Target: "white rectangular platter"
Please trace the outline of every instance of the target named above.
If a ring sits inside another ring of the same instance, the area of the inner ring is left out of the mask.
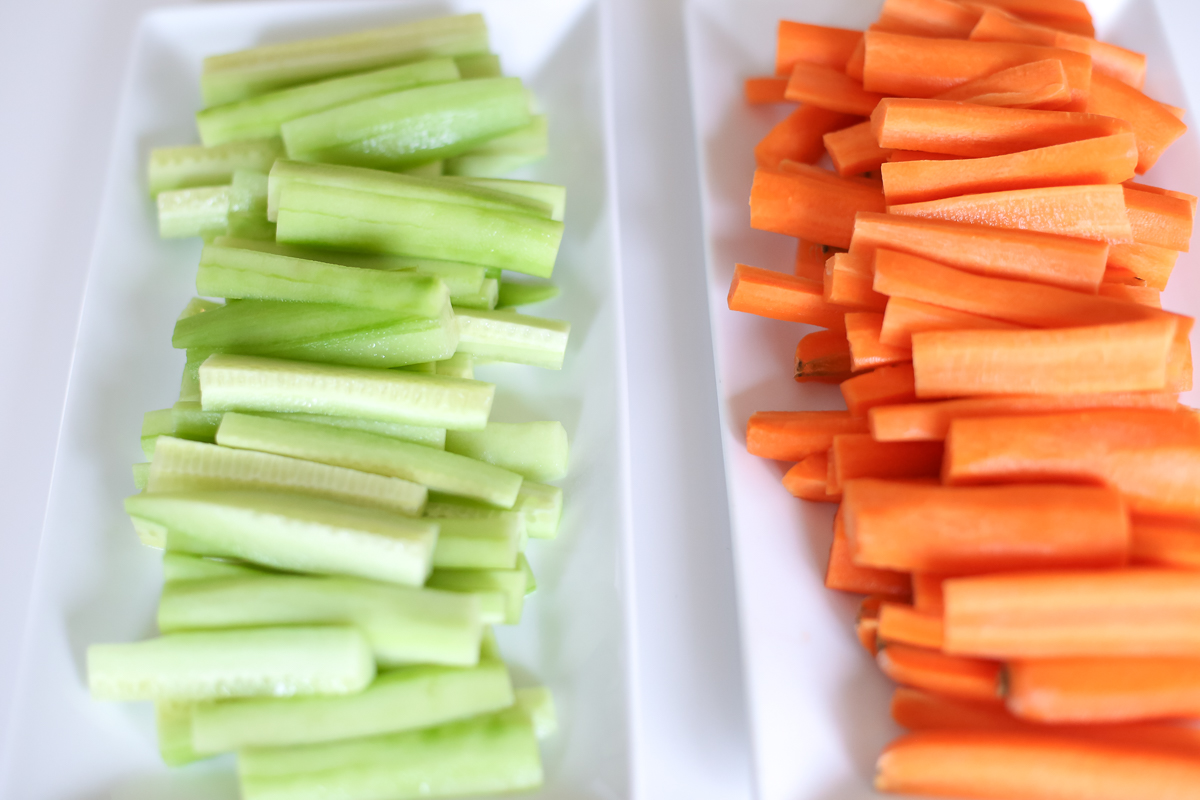
[[[794,500],[779,482],[789,465],[751,457],[745,450],[745,425],[753,411],[845,408],[837,387],[793,382],[795,344],[812,328],[729,311],[726,300],[735,262],[791,273],[795,239],[750,229],[748,201],[754,168],[753,145],[790,109],[744,104],[741,82],[747,77],[772,74],[776,25],[780,19],[860,29],[877,19],[881,0],[690,0],[686,10],[690,76],[706,235],[708,289],[735,560],[744,669],[757,794],[760,800],[858,800],[872,796],[873,763],[884,744],[900,732],[888,717],[890,686],[855,639],[852,627],[858,599],[825,590],[823,580],[832,533],[833,506]],[[1200,72],[1191,52],[1181,48],[1188,15],[1197,16],[1193,1],[1114,0],[1090,3],[1101,38],[1149,54],[1148,95],[1195,110],[1200,94]],[[1145,181],[1170,188],[1200,194],[1200,139],[1191,131],[1168,151]],[[1183,255],[1163,299],[1165,307],[1195,316],[1200,313],[1200,282],[1195,255]],[[1196,391],[1182,399],[1196,406]],[[1193,332],[1193,349],[1200,345],[1200,334]]]
[[[196,141],[192,115],[200,106],[198,76],[203,56],[266,43],[330,34],[448,13],[483,11],[506,72],[524,79],[550,121],[550,156],[517,176],[567,185],[566,230],[555,275],[563,295],[535,312],[572,322],[570,347],[561,373],[503,364],[480,369],[477,377],[498,383],[495,421],[562,420],[572,443],[570,476],[564,480],[565,512],[558,540],[531,544],[529,556],[539,584],[518,627],[499,629],[500,646],[519,684],[544,683],[554,691],[562,728],[543,748],[547,785],[533,797],[610,800],[630,797],[631,764],[628,651],[630,598],[626,587],[629,522],[624,349],[621,309],[601,18],[594,0],[453,0],[446,2],[255,3],[185,7],[151,12],[138,29],[123,94],[83,308],[25,637],[12,719],[0,721],[0,797],[28,800],[231,800],[238,795],[231,757],[170,771],[159,763],[150,705],[114,705],[90,701],[83,664],[88,644],[151,637],[161,576],[159,555],[141,546],[122,511],[121,499],[134,491],[129,465],[141,459],[138,438],[143,411],[170,406],[177,397],[183,357],[169,346],[174,319],[193,292],[199,240],[162,241],[157,236],[154,206],[145,189],[144,165],[151,147]]]

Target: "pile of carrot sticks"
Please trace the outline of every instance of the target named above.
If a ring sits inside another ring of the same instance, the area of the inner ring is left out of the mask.
[[[1143,94],[1146,55],[1097,41],[1087,7],[1077,0],[885,0],[879,21],[863,32],[784,21],[779,26],[775,76],[746,80],[747,102],[798,104],[758,145],[750,206],[752,227],[797,238],[796,264],[787,272],[738,264],[729,293],[730,309],[816,327],[797,346],[794,380],[840,384],[847,410],[758,412],[747,423],[749,452],[791,464],[782,484],[804,501],[839,503],[825,583],[831,589],[863,595],[856,636],[897,685],[891,714],[909,733],[891,744],[878,760],[876,786],[883,791],[943,797],[1108,800],[1200,798],[1200,681],[1200,415],[1178,401],[1192,387],[1191,318],[1162,309],[1160,297],[1180,253],[1189,247],[1198,198],[1137,181],[1184,132],[1183,111]]]

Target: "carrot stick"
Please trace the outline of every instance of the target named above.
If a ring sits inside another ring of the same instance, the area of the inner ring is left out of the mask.
[[[950,39],[933,39],[869,30],[865,35],[864,88],[869,91],[909,98],[929,98],[969,82],[1015,66],[1045,60],[1061,60],[1071,88],[1071,100],[1063,107],[1068,110],[1083,110],[1088,100],[1091,81],[1091,59],[1086,55],[1063,49],[1018,43],[975,42]]]
[[[938,330],[978,330],[982,329],[1005,330],[1016,330],[1023,326],[901,297],[892,297],[887,304],[880,339],[883,344],[911,349],[912,335],[918,332]]]
[[[1132,521],[1130,560],[1133,564],[1186,569],[1200,569],[1200,524],[1193,522],[1136,517]]]
[[[998,107],[1052,109],[1058,109],[1071,101],[1071,87],[1061,60],[1051,59],[1011,67],[961,85],[937,95],[933,99],[943,100]]]
[[[848,409],[852,416],[865,417],[871,409],[878,406],[900,403],[911,403],[916,401],[914,372],[911,364],[898,364],[880,368],[851,378],[841,383],[840,389]]]
[[[1107,265],[1111,269],[1126,269],[1144,281],[1147,287],[1162,290],[1166,288],[1179,254],[1177,251],[1150,245],[1136,243],[1114,245],[1110,246]]]
[[[830,494],[828,490],[827,476],[828,470],[828,459],[826,453],[814,453],[792,466],[782,479],[784,487],[795,497],[816,502],[839,502],[841,493]]]
[[[884,345],[879,339],[883,323],[883,314],[872,312],[850,312],[845,315],[846,334],[849,342],[854,370],[872,369],[887,365],[905,362],[912,359],[912,349]]]
[[[884,311],[889,298],[874,291],[873,286],[874,276],[871,261],[858,255],[843,253],[833,255],[827,262],[823,280],[825,301],[849,309],[875,311]]]
[[[845,310],[829,305],[823,298],[823,284],[770,270],[737,264],[727,301],[730,309],[775,319],[833,328],[843,328]]]
[[[890,644],[902,644],[940,650],[943,636],[941,616],[918,611],[909,605],[884,602],[880,608],[877,626],[877,637]]]
[[[827,133],[853,124],[859,118],[809,105],[802,105],[777,124],[756,146],[754,152],[757,165],[765,169],[777,169],[782,161],[787,160],[813,164],[820,159],[824,151],[823,136]]]
[[[1052,17],[1084,24],[1091,25],[1092,18],[1087,6],[1082,0],[987,0],[987,5],[994,6],[1025,19],[1033,16],[1040,17]],[[1094,31],[1083,35],[1094,35]]]
[[[945,650],[960,655],[1010,659],[1139,656],[1200,656],[1200,584],[1194,571],[1141,568],[1119,570],[1034,572],[954,578],[945,580]]]
[[[1108,248],[1105,243],[1062,237],[1036,232],[988,228],[983,226],[865,212],[858,215],[855,221],[851,251],[872,257],[881,248],[918,256],[973,273],[1032,281],[1085,291],[1095,291],[1104,274]]]
[[[830,179],[799,173],[782,174],[759,169],[755,173],[750,202],[752,227],[830,244],[837,247],[849,247],[856,214],[861,211],[882,211],[884,207],[882,192],[874,187],[830,174]]]
[[[1200,199],[1196,196],[1183,192],[1156,187],[1152,185],[1137,182],[1130,180],[1124,183],[1129,188],[1184,200],[1189,204],[1191,215],[1195,216]]]
[[[895,98],[882,99],[871,116],[872,128],[881,147],[896,150],[911,150],[942,153],[970,158],[992,157],[1088,139],[1132,132],[1131,124],[1123,119],[1115,119],[1095,113],[993,107],[930,99]]]
[[[800,238],[798,242],[797,251],[794,268],[794,275],[823,283],[826,264],[829,258],[839,252],[845,252],[844,248],[836,248]]]
[[[787,78],[767,77],[755,77],[746,79],[744,83],[744,93],[747,103],[753,105],[781,103],[786,101],[785,94],[787,83]]]
[[[945,576],[938,573],[919,572],[912,575],[913,595],[913,605],[916,610],[941,616],[944,608],[942,585]]]
[[[784,93],[787,100],[808,104],[833,111],[860,116],[869,116],[884,95],[865,91],[860,81],[849,77],[842,71],[828,66],[796,62]]]
[[[826,330],[813,332],[802,338],[797,347],[795,358],[794,378],[797,382],[840,383],[854,375],[849,343],[843,331]]]
[[[883,480],[850,480],[843,484],[845,525],[855,564],[913,572],[935,572],[961,574],[1014,569],[1040,569],[1067,566],[1120,566],[1126,562],[1130,531],[1125,506],[1117,492],[1103,487],[1052,485],[973,487],[918,486]]]
[[[1137,161],[1136,139],[1132,133],[1122,133],[993,157],[944,161],[890,161],[881,166],[886,200],[890,204],[913,203],[971,194],[1060,186],[1120,183],[1133,176]]]
[[[936,441],[945,439],[954,420],[981,417],[1010,416],[1020,414],[1038,414],[1111,408],[1138,408],[1171,410],[1178,407],[1177,394],[1165,392],[1026,396],[1020,397],[987,397],[871,408],[869,414],[871,433],[879,441]]]
[[[1179,800],[1196,797],[1196,787],[1200,781],[1200,762],[1191,755],[1135,745],[1122,745],[1034,733],[956,730],[914,732],[891,743],[878,760],[875,789],[893,793],[986,800],[1131,800]]]
[[[911,582],[907,573],[863,567],[855,564],[852,559],[842,522],[842,515],[839,508],[834,520],[834,534],[824,586],[833,590],[874,595],[897,599],[907,599],[911,594]]]
[[[1105,273],[1101,285],[1110,284],[1143,287],[1146,285],[1144,280],[1136,276],[1132,271],[1122,267],[1114,267],[1106,266]]]
[[[885,0],[878,21],[871,29],[934,38],[949,38],[966,39],[980,16],[980,12],[968,8],[952,0]]]
[[[865,64],[865,40],[861,35],[845,66],[845,71],[847,75],[858,80],[863,80]]]
[[[1159,103],[1148,97],[1139,90],[1107,76],[1097,73],[1093,78],[1086,110],[1090,113],[1112,117],[1128,121],[1137,137],[1139,154],[1138,173],[1142,174],[1151,168],[1168,146],[1181,136],[1186,130],[1187,126]]]
[[[855,627],[856,635],[860,643],[873,658],[877,655],[879,610],[885,598],[881,596],[869,596],[863,599],[856,617]]]
[[[781,20],[778,27],[775,71],[778,76],[789,76],[795,64],[802,62],[822,65],[837,69],[844,69],[848,59],[862,40],[862,31],[814,25]]]
[[[864,173],[878,170],[887,159],[889,151],[879,147],[869,121],[864,122],[826,134],[824,138],[824,145],[839,175],[845,176]]]
[[[1098,293],[1102,296],[1116,298],[1148,307],[1161,310],[1161,290],[1144,286],[1126,285],[1111,283],[1102,283],[1098,289]]]
[[[1176,319],[1166,319],[1049,330],[927,332],[914,334],[912,351],[918,398],[939,398],[972,395],[1079,394],[1165,390],[1168,385],[1168,362],[1175,335]]]
[[[963,160],[960,156],[948,154],[927,152],[910,150],[889,150],[888,162],[927,161],[954,161]]]
[[[834,437],[828,460],[830,492],[842,492],[845,481],[863,478],[893,479],[916,478],[936,478],[940,475],[943,445],[936,442],[914,442],[882,443],[874,441],[868,433],[857,434],[840,434]]]
[[[1123,186],[1124,200],[1134,240],[1140,243],[1185,252],[1189,250],[1195,210],[1188,200],[1164,194],[1149,192],[1129,186]]]
[[[888,213],[984,225],[997,228],[1015,228],[1115,243],[1133,242],[1133,232],[1125,207],[1124,189],[1118,185],[1093,185],[1024,189],[971,195],[914,203],[888,206]]]
[[[747,428],[747,449],[753,455],[776,460],[796,462],[816,453],[825,453],[832,445],[834,436],[841,433],[857,433],[866,432],[866,420],[851,417],[846,411],[778,411],[774,412],[757,412],[751,416]]]
[[[1112,723],[1200,716],[1200,658],[1162,657],[1130,658],[1100,657],[1096,658],[1058,658],[1012,661],[1007,668],[1006,703],[1010,712],[1023,719],[1047,723]],[[887,604],[883,605],[880,616],[880,637],[886,639],[884,632]]]
[[[901,644],[893,644],[878,648],[877,662],[884,674],[897,683],[952,697],[1001,704],[998,694],[1001,665],[994,661],[950,656],[934,650]]]

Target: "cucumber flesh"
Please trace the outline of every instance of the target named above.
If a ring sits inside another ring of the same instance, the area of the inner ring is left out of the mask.
[[[434,726],[506,708],[517,701],[504,662],[482,660],[473,668],[414,666],[382,673],[360,694],[348,696],[234,700],[196,705],[191,729],[197,750],[204,753],[217,753],[253,747],[293,746],[371,736]]]
[[[563,508],[562,490],[557,487],[524,480],[511,510],[521,513],[524,518],[527,535],[532,538],[553,539],[557,535]],[[464,499],[431,493],[425,507],[425,516],[433,518],[492,517],[500,512],[496,509]]]
[[[485,279],[480,291],[473,295],[460,296],[457,301],[452,301],[454,308],[478,309],[489,310],[495,308],[498,301],[499,283],[496,279]]]
[[[558,729],[557,713],[551,692],[546,686],[519,688],[515,692],[515,705],[528,716],[533,726],[535,734],[539,740],[547,739],[555,734]]]
[[[379,664],[394,666],[422,663],[455,666],[472,666],[478,662],[482,627],[478,603],[474,597],[442,591],[397,586],[345,578],[325,578],[291,575],[256,574],[247,576],[176,582],[165,585],[158,613],[159,629],[165,632],[186,630],[280,625],[351,624],[364,633]]]
[[[188,146],[157,148],[151,152],[148,168],[148,183],[151,196],[155,196],[164,191],[230,184],[236,170],[242,169],[268,173],[276,159],[284,156],[283,143],[277,138],[232,142],[214,147]]]
[[[356,430],[418,444],[444,451],[446,430],[441,428],[407,425],[348,417],[342,417],[316,414],[255,412],[256,416]]]
[[[172,767],[185,765],[208,757],[195,751],[193,746],[192,727],[194,703],[187,702],[162,701],[155,703],[155,720],[160,756],[165,764]]]
[[[189,301],[179,315],[177,320],[185,319],[195,315],[223,307],[222,303],[217,302],[198,297],[193,297]]]
[[[157,443],[146,491],[151,493],[238,489],[295,492],[367,507],[383,509],[410,516],[419,516],[426,500],[427,489],[409,481],[266,453],[236,449],[164,436]]]
[[[474,150],[490,140],[530,125],[529,98],[519,78],[496,77],[426,86],[360,100],[289,121],[281,126],[281,136],[290,159],[392,170],[407,169]]]
[[[131,702],[204,700],[229,697],[280,696],[323,694],[347,694],[361,691],[374,679],[375,665],[366,639],[355,627],[312,627],[266,628],[238,631],[179,633],[134,643],[91,645],[87,655],[89,689],[94,699]]]
[[[525,423],[503,423],[489,422],[483,431],[455,431],[447,434],[446,451],[483,461],[517,473],[529,480],[543,482],[561,479],[566,475],[569,449],[565,428],[556,421]]]
[[[496,713],[425,729],[325,744],[280,748],[250,748],[239,753],[239,776],[244,800],[324,800],[333,796],[345,800],[367,800],[386,797],[390,800],[508,793],[535,789],[543,783],[540,754],[532,722],[518,709],[511,708]]]
[[[199,368],[207,354],[200,358],[187,357],[181,376],[179,402],[200,402]]]
[[[261,570],[239,562],[209,558],[174,552],[163,552],[163,579],[165,584],[198,580],[232,577],[243,577],[264,574]]]
[[[550,218],[559,222],[564,219],[566,198],[566,188],[560,185],[531,181],[500,178],[493,178],[470,176],[457,176],[445,175],[444,180],[451,183],[457,182],[476,187],[490,189],[512,195],[517,195],[537,201],[550,209]]]
[[[194,491],[166,493],[144,493],[126,498],[125,507],[143,540],[158,534],[165,550],[236,559],[288,571],[353,576],[406,585],[422,585],[429,573],[438,525],[384,511],[303,495],[258,491]]]
[[[466,457],[360,431],[235,413],[225,414],[217,434],[217,443],[228,447],[259,451],[412,481],[440,492],[475,499],[500,508],[509,508],[515,501],[523,478],[515,473]]]
[[[455,313],[459,326],[458,352],[506,362],[526,364],[556,370],[562,367],[570,331],[570,324],[564,321],[545,319],[503,310],[456,309]]]
[[[453,592],[474,593],[500,593],[505,599],[503,624],[514,625],[520,623],[528,581],[526,571],[519,567],[510,570],[492,569],[483,570],[465,569],[434,569],[426,583],[427,587]]]
[[[411,425],[461,430],[483,429],[490,411],[495,389],[493,384],[390,370],[380,370],[231,355],[212,355],[200,366],[201,399],[204,410],[291,413],[316,413],[360,418]]]
[[[180,401],[175,403],[171,410],[174,426],[173,435],[177,438],[201,442],[214,442],[216,430],[219,425],[221,416],[220,412],[205,412],[198,401]]]
[[[435,363],[436,374],[465,379],[474,379],[474,358],[468,354],[457,353],[450,358]]]
[[[525,535],[523,516],[512,512],[505,512],[494,517],[482,518],[439,519],[439,535],[433,558],[434,568],[483,569],[511,569],[516,566],[521,542]]]
[[[544,158],[548,152],[548,130],[545,116],[533,116],[529,123],[502,136],[496,137],[461,155],[445,159],[444,170],[447,175],[499,178],[521,167]]]
[[[454,58],[460,77],[464,80],[498,77],[503,75],[499,56],[493,53],[480,53],[475,55],[458,56]]]
[[[535,575],[523,551],[518,558],[517,567],[525,573],[526,577],[526,582],[525,595],[531,594],[537,590],[537,583]]]
[[[170,408],[144,412],[140,437],[141,447],[144,454],[148,460],[153,457],[158,436],[173,434],[175,429],[174,420]]]
[[[208,147],[230,141],[258,138],[279,137],[282,124],[296,118],[369,97],[424,85],[459,80],[460,74],[455,59],[439,58],[301,85],[218,106],[211,106],[195,114],[201,141]]]
[[[135,486],[139,492],[144,490],[149,477],[150,463],[136,463],[132,465],[132,473]]]
[[[192,188],[162,191],[157,196],[158,235],[163,238],[212,237],[226,233],[232,192],[229,186],[204,186]]]
[[[556,298],[560,293],[559,287],[551,283],[532,283],[518,282],[508,279],[500,281],[496,308],[503,309],[512,308],[540,303]]]

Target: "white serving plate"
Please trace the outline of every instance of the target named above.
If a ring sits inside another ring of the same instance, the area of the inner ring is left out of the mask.
[[[524,78],[550,119],[550,157],[519,176],[565,184],[569,188],[565,235],[555,276],[564,294],[535,312],[572,321],[573,329],[565,367],[560,373],[500,364],[479,370],[479,377],[499,384],[493,420],[559,419],[565,424],[572,443],[571,474],[562,484],[567,499],[560,537],[553,542],[532,542],[529,555],[539,583],[519,627],[498,629],[501,647],[519,683],[550,685],[558,705],[562,730],[543,747],[547,781],[537,798],[627,798],[631,793],[629,638],[631,601],[626,587],[629,522],[624,345],[615,227],[611,130],[607,110],[600,14],[595,0],[454,0],[445,2],[227,4],[162,10],[147,15],[139,26],[123,93],[81,320],[24,641],[12,719],[0,721],[0,797],[27,800],[186,800],[227,800],[238,796],[231,757],[169,771],[158,760],[150,704],[123,705],[92,702],[87,693],[83,659],[89,643],[134,640],[153,635],[156,599],[161,583],[159,554],[140,546],[121,509],[122,497],[135,492],[128,465],[142,459],[138,442],[142,412],[168,406],[177,398],[182,353],[169,348],[174,319],[193,292],[200,242],[159,240],[152,201],[145,194],[144,166],[150,147],[195,141],[192,113],[200,107],[198,78],[202,56],[270,42],[345,31],[438,14],[483,10],[506,72]]]
[[[750,229],[748,200],[754,167],[752,147],[788,109],[745,105],[742,95],[742,79],[773,72],[776,24],[780,18],[861,29],[877,18],[881,0],[742,0],[690,0],[686,13],[692,95],[706,233],[708,288],[735,559],[744,669],[757,794],[760,800],[854,800],[876,796],[871,787],[874,762],[881,748],[900,731],[887,715],[891,687],[856,640],[852,628],[858,600],[823,588],[834,506],[796,501],[779,483],[789,465],[748,456],[745,449],[745,424],[755,410],[844,409],[838,387],[795,383],[791,377],[796,343],[813,328],[728,311],[726,299],[735,261],[791,273],[795,239]],[[1196,109],[1200,77],[1185,41],[1186,15],[1197,16],[1193,1],[1112,0],[1091,4],[1102,38],[1149,54],[1148,94],[1164,101]],[[1145,181],[1200,194],[1200,139],[1191,131],[1168,151]],[[1200,315],[1200,284],[1195,255],[1183,255],[1163,299],[1165,308]],[[1193,348],[1200,354],[1200,333],[1193,331]],[[1182,399],[1196,406],[1196,391]]]

